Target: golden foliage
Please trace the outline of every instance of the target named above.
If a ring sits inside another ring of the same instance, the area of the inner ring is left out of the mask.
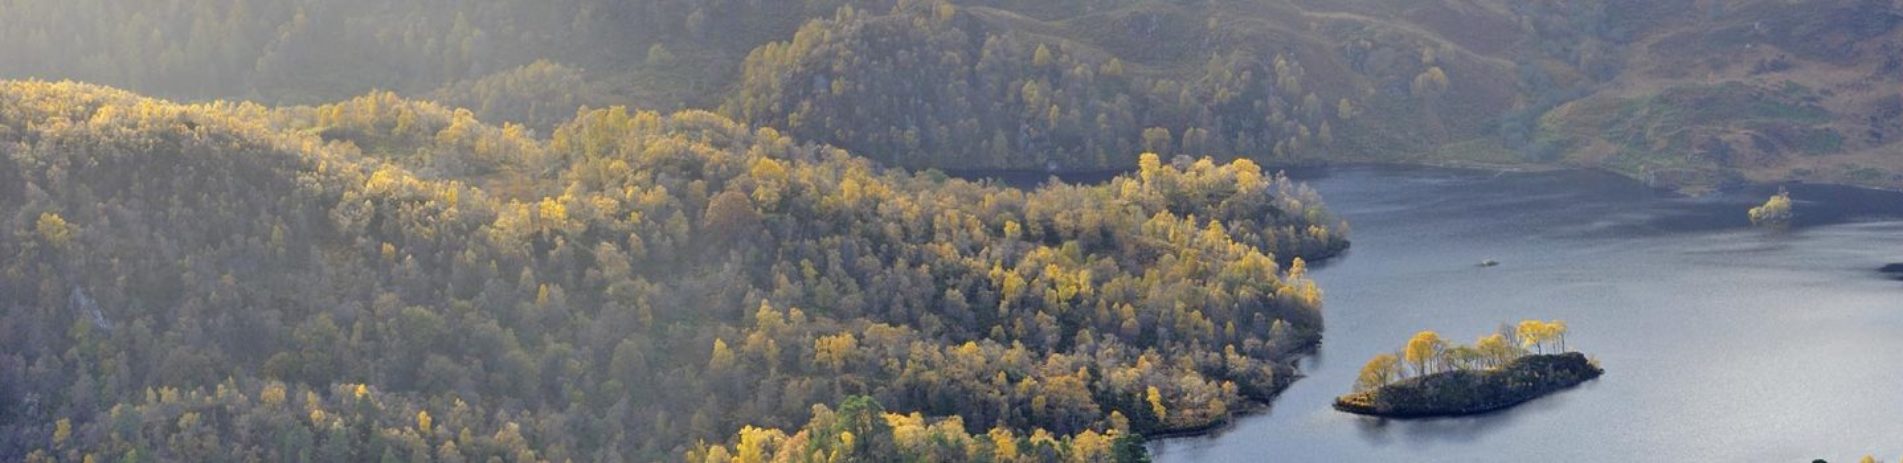
[[[55,248],[63,248],[70,244],[72,237],[71,227],[59,214],[48,212],[41,214],[35,224],[35,229],[42,240]]]
[[[1764,226],[1786,226],[1793,217],[1791,197],[1787,191],[1781,190],[1778,194],[1771,197],[1762,205],[1749,210],[1748,214],[1753,224]]]
[[[1147,389],[1145,399],[1150,406],[1153,413],[1160,420],[1167,418],[1167,409],[1163,402],[1162,396],[1158,388],[1150,385]]]
[[[741,415],[699,408],[709,402],[764,411],[758,422],[784,423],[796,415],[759,400],[759,390],[803,402],[837,402],[847,390],[903,398],[930,389],[952,394],[1013,435],[1015,450],[1026,457],[1089,458],[1060,447],[1097,449],[1112,429],[1140,432],[1212,422],[1272,380],[1289,344],[1308,342],[1319,322],[1320,292],[1294,259],[1327,256],[1338,243],[1312,241],[1310,218],[1322,218],[1313,193],[1244,161],[1220,165],[1209,159],[1167,165],[1151,153],[1144,172],[1097,186],[1055,186],[1029,191],[885,170],[836,150],[805,145],[709,115],[589,111],[557,129],[554,140],[481,141],[533,136],[525,130],[466,121],[450,147],[433,145],[456,116],[384,94],[325,110],[323,118],[385,137],[415,131],[414,145],[368,147],[304,131],[212,122],[231,113],[206,107],[153,111],[154,137],[202,136],[236,148],[166,156],[137,155],[143,143],[96,134],[109,149],[71,153],[28,148],[26,169],[45,169],[70,156],[132,156],[115,163],[152,169],[179,162],[190,175],[160,183],[126,171],[158,211],[135,219],[187,228],[213,224],[216,233],[176,233],[164,238],[200,263],[247,259],[286,269],[285,282],[240,272],[185,277],[185,293],[209,296],[188,305],[219,314],[279,300],[286,348],[260,355],[274,384],[238,375],[267,404],[298,403],[246,412],[247,418],[277,410],[306,416],[298,423],[320,434],[370,420],[460,431],[453,450],[480,459],[530,455],[550,444],[509,431],[502,421],[600,417],[595,413],[531,406],[500,414],[487,398],[599,403],[609,397],[666,414],[636,413],[628,425],[705,433],[746,425]],[[552,163],[504,161],[498,174],[432,168],[479,147],[551,153]],[[48,119],[59,110],[29,103],[0,108],[0,137]],[[323,384],[321,396],[303,385],[381,368],[406,372],[376,384],[392,393],[373,396],[365,384]],[[423,412],[449,389],[473,384],[484,398],[458,410]],[[535,377],[616,371],[568,391],[547,391]],[[178,259],[118,252],[126,272],[177,268]],[[722,241],[715,233],[768,225],[775,240]],[[1132,420],[1097,397],[1137,397],[1148,410]],[[296,269],[321,269],[348,291],[312,293],[294,284],[332,278]],[[624,452],[691,446],[670,436],[616,447]],[[263,117],[292,128],[319,118],[300,108]],[[343,327],[325,317],[337,306],[368,308]],[[731,305],[740,300],[814,307],[806,313]],[[926,435],[954,436],[949,418],[927,419]],[[135,244],[154,243],[116,226],[96,231]],[[488,176],[519,179],[522,188],[500,196]],[[675,375],[690,388],[662,388],[660,373]],[[154,390],[168,400],[195,400],[189,391]],[[77,422],[75,437],[106,435]],[[107,208],[127,205],[126,198],[99,196]],[[852,430],[861,444],[884,436]],[[123,125],[129,109],[104,119]],[[215,206],[164,210],[182,202]],[[184,136],[185,118],[201,124]],[[404,160],[412,152],[436,161]]]
[[[1379,354],[1372,358],[1361,369],[1354,387],[1357,392],[1371,390],[1390,383],[1399,377],[1400,360],[1392,354]]]
[[[731,370],[736,362],[734,354],[725,341],[720,339],[715,339],[708,366],[711,371],[719,372],[723,372]]]
[[[1430,331],[1421,331],[1409,339],[1404,350],[1404,357],[1406,362],[1414,366],[1416,374],[1424,374],[1428,373],[1444,348],[1446,344],[1436,332]]]
[[[62,418],[55,423],[55,428],[52,437],[54,446],[58,447],[65,443],[72,435],[72,424],[70,419]]]

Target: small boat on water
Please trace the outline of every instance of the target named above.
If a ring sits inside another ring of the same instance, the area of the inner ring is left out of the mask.
[[[1477,266],[1479,267],[1486,268],[1499,266],[1501,264],[1499,262],[1491,259],[1487,259],[1480,262]]]

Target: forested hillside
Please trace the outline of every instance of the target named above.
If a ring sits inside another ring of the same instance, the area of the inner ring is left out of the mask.
[[[205,461],[1104,460],[1138,456],[1143,435],[1212,427],[1249,401],[1269,398],[1299,375],[1292,365],[1321,338],[1321,290],[1307,278],[1307,262],[1343,252],[1349,231],[1312,191],[1273,172],[1286,164],[1369,162],[1603,169],[1694,192],[1741,181],[1815,181],[1903,189],[1903,0],[0,0],[0,80],[0,110],[0,461]],[[1101,183],[1018,189],[944,173],[989,170],[1126,173]]]
[[[899,165],[932,166],[954,163],[1004,168],[1101,169],[1129,162],[1129,153],[1142,151],[1243,156],[1281,162],[1327,158],[1336,151],[1372,156],[1432,150],[1434,143],[1475,136],[1480,116],[1505,110],[1514,98],[1511,79],[1494,64],[1451,49],[1442,51],[1425,36],[1385,35],[1381,29],[1349,20],[1321,30],[1318,23],[1294,24],[1304,14],[1293,6],[1144,2],[1047,22],[994,8],[923,4],[884,15],[848,12],[806,25],[791,41],[769,44],[748,56],[741,85],[732,92],[722,110],[743,120],[784,128],[799,136],[836,143]],[[1414,127],[1389,131],[1404,121]]]
[[[579,104],[632,103],[666,110],[699,100],[725,83],[740,59],[758,44],[788,36],[808,17],[828,14],[852,0],[785,2],[705,0],[515,0],[470,2],[445,0],[165,0],[126,2],[104,0],[0,0],[0,44],[0,76],[80,80],[129,88],[161,96],[186,99],[220,98],[306,104],[339,100],[380,88],[415,96],[437,96],[472,109],[563,91],[562,98],[535,98],[552,109],[535,114],[511,109],[484,114],[545,127],[571,118]]]
[[[538,139],[519,126],[491,127],[462,112],[379,93],[328,107],[280,109],[246,103],[176,104],[80,83],[7,82],[0,89],[0,351],[0,460],[57,461],[613,461],[781,453],[878,460],[954,454],[975,459],[1111,458],[1112,452],[1140,452],[1131,435],[1217,423],[1250,398],[1265,398],[1294,378],[1290,360],[1319,339],[1320,291],[1305,276],[1304,258],[1327,258],[1346,247],[1345,229],[1311,192],[1245,161],[1142,158],[1135,173],[1097,186],[1051,185],[1032,192],[883,168],[834,148],[795,141],[770,128],[751,129],[707,112],[589,111]]]
[[[1903,187],[1903,158],[1896,155],[1903,126],[1903,94],[1897,91],[1903,7],[1892,0],[1453,1],[1375,0],[813,0],[798,2],[683,0],[517,2],[241,0],[164,0],[120,5],[94,0],[7,0],[0,3],[0,40],[24,45],[0,51],[0,77],[76,78],[187,99],[224,98],[315,104],[382,89],[471,109],[485,120],[515,122],[545,132],[583,106],[632,105],[652,110],[705,109],[806,140],[837,145],[892,166],[1096,170],[1126,167],[1142,151],[1283,163],[1365,161],[1506,166],[1565,165],[1605,168],[1671,187],[1699,189],[1739,180],[1804,180]]]
[[[747,57],[743,79],[721,108],[734,117],[847,147],[895,164],[917,166],[961,165],[1066,170],[1114,167],[1139,150],[1262,159],[1267,162],[1374,161],[1498,165],[1562,164],[1610,169],[1664,186],[1697,190],[1740,180],[1802,180],[1903,187],[1903,158],[1894,144],[1903,128],[1903,93],[1898,93],[1903,6],[1890,1],[1566,2],[1290,2],[1266,1],[1104,2],[1096,7],[1035,11],[1012,5],[956,7],[920,4],[885,14],[848,13],[810,23],[789,41],[765,45]]]

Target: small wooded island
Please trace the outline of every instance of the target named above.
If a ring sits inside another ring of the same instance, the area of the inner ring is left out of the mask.
[[[1364,367],[1352,393],[1337,398],[1333,406],[1338,410],[1363,415],[1398,418],[1412,418],[1477,414],[1510,407],[1599,377],[1604,370],[1581,353],[1567,351],[1564,340],[1565,323],[1527,320],[1513,327],[1479,339],[1473,346],[1448,346],[1436,332],[1424,331],[1411,338],[1400,355],[1384,354],[1376,356]],[[1550,346],[1557,354],[1544,353]]]
[[[1903,263],[1893,263],[1881,267],[1878,271],[1895,279],[1903,280]]]

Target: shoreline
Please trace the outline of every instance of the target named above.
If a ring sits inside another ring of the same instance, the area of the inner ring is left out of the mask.
[[[1455,160],[1444,161],[1351,160],[1333,161],[1259,161],[1265,171],[1279,172],[1298,169],[1372,167],[1409,168],[1429,168],[1494,173],[1537,173],[1573,170],[1606,173],[1633,181],[1652,189],[1694,198],[1711,194],[1751,187],[1802,186],[1838,187],[1877,192],[1903,194],[1903,186],[1878,186],[1866,184],[1799,180],[1764,181],[1739,178],[1735,181],[1706,185],[1656,184],[1641,176],[1605,166],[1589,166],[1566,163],[1499,163]],[[994,169],[963,169],[951,170],[932,168],[916,169],[902,168],[913,175],[934,169],[950,177],[971,180],[992,179],[1019,189],[1034,189],[1049,177],[1057,177],[1067,183],[1086,183],[1071,180],[1077,178],[1109,178],[1134,171],[1134,169],[1061,169],[1057,170],[1000,168]],[[1035,183],[1025,184],[1010,181],[1009,177],[1027,180],[1035,176]]]
[[[1278,380],[1269,393],[1262,396],[1246,396],[1242,406],[1225,414],[1222,418],[1201,425],[1168,429],[1142,435],[1145,445],[1167,439],[1199,437],[1216,435],[1233,427],[1242,418],[1268,410],[1274,406],[1273,402],[1296,382],[1308,376],[1298,369],[1299,361],[1314,355],[1319,351],[1320,343],[1319,339],[1291,352],[1299,354],[1287,360],[1286,364],[1295,373],[1286,380]]]
[[[1353,160],[1275,163],[1262,165],[1265,171],[1285,171],[1298,169],[1351,168],[1363,167],[1408,169],[1415,168],[1456,170],[1478,173],[1506,173],[1523,174],[1568,171],[1578,171],[1602,173],[1630,181],[1649,189],[1689,198],[1749,188],[1768,188],[1782,186],[1816,186],[1895,194],[1903,194],[1903,188],[1887,188],[1856,184],[1796,181],[1770,182],[1740,181],[1717,187],[1700,195],[1689,194],[1678,188],[1647,183],[1644,179],[1611,168],[1565,164],[1538,164],[1526,163],[1506,164],[1452,161],[1414,162],[1400,161]],[[1144,435],[1144,443],[1151,444],[1171,439],[1219,436],[1245,419],[1273,408],[1276,400],[1296,382],[1309,376],[1298,368],[1291,378],[1276,385],[1272,394],[1265,397],[1248,397],[1245,405],[1229,412],[1223,419],[1203,425],[1166,430]],[[954,177],[970,179],[998,178],[990,175],[1011,173],[1037,176],[1044,179],[1052,177],[1096,176],[1113,177],[1130,170],[1063,170],[1052,172],[1038,170],[1022,171],[1004,170],[969,170],[945,173]],[[1575,385],[1522,400],[1460,415],[1467,416],[1498,412],[1550,394],[1572,389]],[[1289,360],[1291,368],[1318,353],[1320,340],[1297,351],[1301,354]],[[1325,265],[1348,255],[1345,250],[1326,260],[1311,262],[1313,266]],[[1446,415],[1424,415],[1420,416],[1386,416],[1395,419],[1429,419]],[[1903,268],[1897,273],[1879,272],[1903,281]]]
[[[1844,188],[1875,192],[1903,194],[1903,186],[1886,187],[1863,184],[1798,180],[1764,181],[1743,179],[1716,185],[1702,186],[1703,192],[1695,193],[1687,191],[1692,185],[1653,184],[1642,177],[1608,167],[1567,164],[1548,164],[1526,163],[1505,164],[1481,162],[1455,161],[1410,162],[1404,161],[1352,160],[1346,161],[1301,162],[1282,164],[1264,164],[1265,170],[1279,170],[1297,168],[1377,167],[1414,168],[1430,168],[1495,173],[1535,173],[1565,171],[1569,170],[1605,173],[1631,180],[1652,189],[1694,198],[1716,193],[1751,187],[1804,186]]]

